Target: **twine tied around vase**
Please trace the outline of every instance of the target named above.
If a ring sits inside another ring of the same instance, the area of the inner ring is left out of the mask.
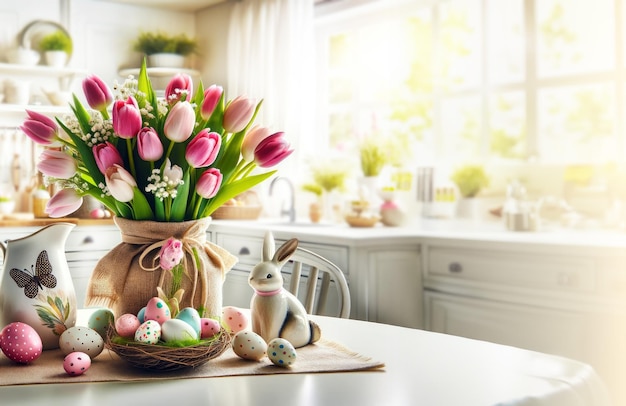
[[[155,266],[159,254],[153,257],[153,267],[146,267],[144,264],[145,257],[156,250],[160,251],[162,247],[170,237],[178,238],[182,243],[183,250],[185,254],[182,259],[181,264],[184,270],[184,274],[188,276],[192,281],[192,286],[190,300],[193,304],[198,281],[198,275],[200,275],[202,287],[207,283],[205,272],[199,272],[198,265],[198,257],[196,249],[200,248],[204,250],[209,258],[215,261],[220,261],[216,264],[222,273],[222,279],[224,276],[224,265],[221,258],[206,242],[206,223],[202,221],[197,221],[185,230],[181,237],[175,235],[163,238],[159,236],[157,241],[144,235],[139,235],[127,233],[122,233],[122,241],[126,243],[140,245],[148,245],[143,251],[139,258],[139,265],[144,271],[153,272],[161,268],[159,264]],[[189,277],[187,266],[187,255],[191,256],[193,267],[193,276]],[[166,273],[164,270],[161,275],[158,286],[163,288]],[[206,290],[202,289],[201,303],[206,302]]]

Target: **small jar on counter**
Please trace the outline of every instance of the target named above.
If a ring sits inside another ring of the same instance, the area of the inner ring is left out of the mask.
[[[50,193],[45,189],[36,189],[32,195],[32,201],[33,213],[35,218],[47,218],[48,216],[45,210],[47,204],[50,199]]]

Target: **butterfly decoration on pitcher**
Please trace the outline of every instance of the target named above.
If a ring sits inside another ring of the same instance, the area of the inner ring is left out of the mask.
[[[10,275],[12,278],[20,288],[24,288],[24,293],[27,297],[32,299],[38,294],[39,290],[45,287],[50,288],[54,288],[57,284],[57,279],[52,273],[52,266],[48,258],[48,254],[46,250],[42,250],[38,256],[35,265],[31,265],[31,270],[34,269],[31,273],[27,269],[21,270],[13,267],[10,271]]]

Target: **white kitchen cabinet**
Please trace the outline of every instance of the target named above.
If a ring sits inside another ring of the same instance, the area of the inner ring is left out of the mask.
[[[238,257],[240,261],[227,275],[224,287],[224,305],[249,306],[252,291],[247,282],[248,275],[253,266],[259,262],[262,256],[263,237],[267,228],[272,230],[278,246],[288,239],[295,237],[299,239],[299,246],[310,250],[328,259],[339,267],[346,277],[351,295],[351,318],[418,328],[423,326],[423,306],[419,246],[417,239],[394,236],[388,238],[377,234],[367,237],[362,234],[362,230],[339,227],[325,230],[321,227],[310,230],[288,226],[263,227],[263,225],[232,221],[214,221],[211,226],[214,236],[214,242]],[[328,309],[332,308],[335,297],[329,296]],[[285,279],[288,284],[289,273],[287,269]]]
[[[626,393],[621,384],[626,372],[626,288],[622,254],[616,249],[589,249],[574,247],[468,241],[449,241],[439,239],[426,241],[423,252],[425,326],[428,330],[499,343],[563,356],[583,361],[593,366],[611,388],[616,404],[626,404]]]

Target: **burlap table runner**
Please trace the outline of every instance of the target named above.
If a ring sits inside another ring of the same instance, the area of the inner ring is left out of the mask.
[[[276,367],[266,358],[259,362],[244,360],[235,355],[230,348],[220,356],[195,369],[186,369],[170,372],[152,372],[132,367],[111,351],[106,350],[92,361],[92,366],[85,374],[74,377],[67,376],[63,368],[63,353],[59,350],[47,350],[33,363],[25,365],[15,363],[0,355],[0,386],[31,384],[124,381],[140,381],[160,379],[202,378],[213,377],[294,373],[309,373],[383,370],[384,363],[356,353],[333,341],[322,339],[317,343],[297,349],[297,361],[289,368]]]

